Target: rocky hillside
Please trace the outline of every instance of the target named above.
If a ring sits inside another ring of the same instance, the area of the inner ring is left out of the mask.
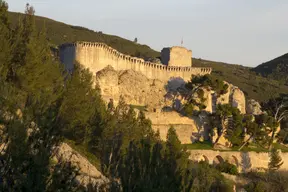
[[[260,65],[253,69],[252,70],[266,77],[282,81],[288,85],[288,53],[285,54],[270,61],[264,63]]]
[[[272,96],[276,96],[282,93],[288,93],[288,86],[284,84],[277,80],[268,78],[256,73],[255,71],[251,70],[251,68],[240,65],[230,64],[219,62],[203,60],[203,59],[193,59],[193,65],[200,67],[212,67],[213,70],[211,75],[217,78],[228,82],[240,88],[244,93],[246,97],[250,99],[254,99],[261,102],[267,100]]]

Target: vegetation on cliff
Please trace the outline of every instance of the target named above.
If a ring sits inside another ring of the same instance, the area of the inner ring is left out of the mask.
[[[189,92],[187,102],[184,106],[185,115],[190,116],[205,112],[206,107],[203,102],[207,100],[204,96],[204,90],[213,92],[216,98],[216,108],[212,113],[206,114],[210,127],[206,132],[209,132],[209,137],[206,136],[206,142],[210,142],[215,148],[221,138],[225,138],[227,142],[226,147],[236,147],[240,150],[249,145],[254,144],[262,148],[271,149],[276,137],[279,143],[286,142],[287,138],[287,129],[284,125],[280,127],[281,131],[278,130],[279,126],[286,121],[288,114],[288,104],[286,96],[281,96],[276,98],[272,98],[266,102],[262,102],[262,107],[265,112],[258,115],[249,115],[241,114],[240,110],[236,107],[233,107],[232,104],[223,104],[221,100],[218,100],[222,95],[227,93],[228,85],[221,80],[206,75],[201,77],[192,77],[190,81],[185,85]],[[248,137],[244,138],[246,134]]]

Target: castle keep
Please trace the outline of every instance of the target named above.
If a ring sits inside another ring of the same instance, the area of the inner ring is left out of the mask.
[[[161,52],[161,59],[163,64],[169,66],[176,66],[187,67],[191,67],[192,65],[192,51],[190,50],[188,50],[183,47],[173,46],[175,47],[163,48]]]
[[[211,68],[200,68],[192,67],[192,52],[182,47],[164,48],[161,53],[161,59],[163,64],[152,63],[144,61],[144,59],[133,57],[123,54],[112,48],[103,43],[78,42],[76,43],[70,43],[61,45],[59,48],[60,61],[65,65],[65,67],[68,71],[72,71],[75,61],[87,68],[94,74],[106,67],[107,65],[111,65],[115,70],[126,70],[131,69],[140,72],[150,79],[158,79],[162,81],[167,81],[171,78],[181,78],[186,81],[190,80],[191,75],[201,75],[210,74],[212,70]]]

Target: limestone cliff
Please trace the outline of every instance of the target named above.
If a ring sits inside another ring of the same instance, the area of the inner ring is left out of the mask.
[[[166,93],[165,87],[165,83],[159,80],[151,80],[149,79],[141,73],[131,70],[115,71],[110,65],[96,74],[96,82],[100,86],[103,99],[107,102],[111,97],[117,105],[121,95],[122,95],[126,103],[133,105],[142,106],[146,106],[150,109],[155,108],[159,109],[164,105],[165,99],[164,97]]]
[[[227,93],[220,96],[216,99],[216,103],[212,104],[213,105],[222,104],[226,104],[230,103],[233,107],[237,107],[243,115],[244,114],[246,113],[246,99],[244,93],[237,87],[227,82],[224,83],[228,84],[228,88]],[[214,108],[215,110],[215,107]]]
[[[111,97],[117,106],[121,94],[126,102],[126,103],[138,106],[146,106],[146,116],[151,120],[153,129],[160,131],[160,135],[163,140],[165,140],[168,129],[173,125],[176,130],[182,143],[190,143],[199,140],[206,139],[208,136],[207,130],[209,129],[209,120],[206,116],[208,115],[204,112],[197,116],[188,117],[182,116],[176,112],[178,108],[181,109],[186,100],[187,91],[184,87],[185,81],[176,78],[167,82],[163,82],[159,80],[149,79],[141,73],[133,70],[126,70],[116,71],[112,66],[107,66],[106,68],[96,73],[96,82],[100,87],[103,99],[108,102]],[[215,112],[217,104],[226,104],[230,103],[233,106],[238,108],[242,114],[246,113],[246,99],[244,93],[237,87],[227,82],[225,82],[228,86],[227,93],[217,97],[214,91],[208,88],[203,89],[206,109],[204,111],[211,113]],[[249,112],[251,106],[248,104],[247,109]],[[222,144],[224,145],[227,142],[223,140]]]

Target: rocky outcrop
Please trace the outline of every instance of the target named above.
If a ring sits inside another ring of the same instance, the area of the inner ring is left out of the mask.
[[[237,107],[240,111],[241,114],[245,114],[246,112],[246,99],[244,94],[239,88],[235,86],[231,86],[230,98],[230,102],[233,107]]]
[[[57,147],[55,151],[56,151],[54,158],[54,160],[59,161],[69,162],[79,170],[80,175],[76,177],[76,182],[82,185],[82,186],[86,186],[89,184],[93,184],[91,185],[97,186],[101,185],[105,183],[108,183],[108,179],[104,176],[103,176],[101,172],[97,170],[95,166],[94,166],[85,158],[77,152],[72,149],[68,144],[64,143],[63,143]]]
[[[207,112],[215,112],[217,104],[218,105],[219,104],[223,105],[224,104],[228,104],[230,103],[233,107],[237,107],[242,114],[245,114],[246,112],[246,99],[244,93],[237,87],[233,85],[226,82],[225,83],[229,85],[228,86],[227,93],[220,95],[217,96],[213,91],[205,90],[204,93],[204,97],[206,98],[205,105],[207,106],[206,109]]]
[[[259,104],[260,103],[252,99],[251,99],[247,101],[246,112],[248,114],[255,115],[259,115],[263,113],[261,109],[261,105]]]
[[[105,101],[108,101],[111,97],[115,102],[117,104],[121,95],[122,95],[126,103],[133,105],[142,106],[146,106],[151,109],[154,108],[161,108],[164,104],[164,97],[166,93],[165,87],[165,83],[161,81],[156,79],[152,80],[149,79],[141,73],[137,72],[133,70],[115,71],[111,66],[109,66],[96,73],[96,82],[100,87],[102,96]]]
[[[184,90],[185,81],[176,78],[171,80],[168,82],[163,82],[159,80],[155,79],[151,80],[141,73],[133,70],[128,70],[116,71],[112,67],[108,65],[107,67],[100,71],[96,73],[96,82],[100,87],[102,96],[104,100],[108,102],[111,97],[117,105],[121,94],[126,102],[126,103],[139,106],[147,106],[150,111],[161,110],[164,106],[168,106],[172,107],[175,100],[179,100],[181,104],[185,103],[185,99],[178,93]],[[206,98],[205,103],[207,112],[214,112],[216,104],[227,104],[229,103],[233,106],[238,108],[242,114],[246,114],[246,105],[245,96],[243,92],[237,87],[229,83],[225,82],[228,86],[228,90],[226,94],[221,95],[215,98],[214,92],[210,90],[204,89],[204,98]]]
[[[116,72],[111,66],[107,66],[107,67],[97,73],[96,78],[96,83],[100,86],[101,90],[102,98],[106,101],[107,101],[111,98],[118,98],[119,96],[120,91],[118,86],[119,82],[117,70]]]

